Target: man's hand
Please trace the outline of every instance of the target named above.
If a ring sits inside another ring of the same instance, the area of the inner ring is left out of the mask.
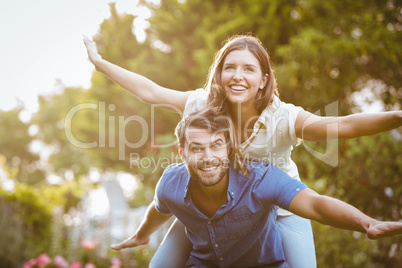
[[[133,236],[127,239],[119,244],[115,244],[111,245],[111,249],[120,250],[125,248],[136,247],[136,246],[148,244],[150,239],[151,234],[155,231],[167,221],[173,214],[163,214],[157,211],[155,207],[155,203],[153,200],[148,207],[145,214],[144,218],[139,227]]]
[[[134,247],[147,244],[149,243],[150,238],[148,237],[144,239],[139,239],[137,235],[136,234],[129,238],[118,244],[115,244],[111,245],[111,248],[115,250],[120,250],[122,249]]]
[[[384,237],[393,235],[402,234],[402,222],[393,222],[385,221],[387,222],[381,221],[375,221],[369,225],[369,227],[367,230],[367,236],[371,239],[378,239]]]

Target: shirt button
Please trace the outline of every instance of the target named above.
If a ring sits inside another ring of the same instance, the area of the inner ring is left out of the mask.
[[[223,261],[223,258],[221,256],[220,260]]]
[[[215,244],[215,247],[219,247],[219,245],[217,244]]]
[[[211,221],[208,221],[207,224],[211,224]]]

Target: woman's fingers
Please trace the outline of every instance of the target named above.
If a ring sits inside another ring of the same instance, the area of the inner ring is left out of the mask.
[[[102,60],[102,58],[98,52],[97,49],[96,44],[88,38],[88,37],[84,35],[83,37],[83,41],[87,49],[88,56],[91,62],[96,65],[96,62]]]

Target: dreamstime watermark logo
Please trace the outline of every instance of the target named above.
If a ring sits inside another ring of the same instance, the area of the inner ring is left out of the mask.
[[[112,103],[106,107],[105,101],[97,104],[93,103],[85,103],[79,104],[70,109],[65,118],[65,134],[70,143],[81,149],[100,148],[118,148],[118,160],[126,160],[127,155],[126,152],[127,148],[136,149],[146,145],[150,138],[150,148],[168,148],[177,145],[177,140],[157,144],[156,139],[155,127],[158,121],[155,117],[155,108],[166,108],[182,114],[180,110],[176,107],[171,105],[151,105],[150,121],[138,115],[124,116],[107,115],[107,113],[115,111],[116,106]],[[325,111],[326,117],[319,117],[319,111],[307,118],[304,122],[302,128],[302,135],[308,140],[312,139],[310,133],[318,133],[326,141],[326,147],[324,152],[317,151],[302,140],[303,146],[311,155],[333,167],[337,166],[339,154],[338,142],[339,124],[337,120],[329,118],[338,116],[338,101],[325,106]],[[265,157],[259,157],[264,161],[275,164],[280,168],[289,164],[285,162],[290,158],[290,151],[288,156],[280,154],[277,157],[275,152],[267,152],[267,146],[275,151],[284,144],[289,143],[290,134],[283,131],[277,131],[274,127],[282,124],[289,125],[289,115],[283,115],[277,116],[273,115],[272,117],[267,119],[267,128],[260,131],[266,131],[265,135],[269,137],[269,142],[264,141],[260,142],[253,142],[248,145],[250,147],[249,151],[261,152],[265,150]],[[73,133],[73,121],[76,115],[86,109],[97,110],[98,123],[98,136],[93,141],[87,142],[80,141]],[[166,168],[169,164],[180,162],[180,158],[175,154],[165,157],[160,157],[156,159],[152,157],[145,157],[141,158],[139,154],[131,152],[129,162],[131,168],[152,168],[153,172],[160,168]],[[131,124],[136,124],[139,138],[136,142],[129,141],[126,136],[126,128]],[[238,129],[238,133],[249,131],[255,127],[250,123],[255,121],[250,119],[244,130]],[[289,126],[290,130],[294,126]],[[258,152],[254,155],[258,156]]]

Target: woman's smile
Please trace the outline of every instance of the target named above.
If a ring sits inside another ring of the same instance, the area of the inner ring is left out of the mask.
[[[256,95],[259,89],[266,85],[266,76],[263,75],[258,59],[248,50],[236,50],[229,53],[225,58],[223,63],[221,79],[227,94],[227,97],[231,103],[248,103],[253,104]]]

